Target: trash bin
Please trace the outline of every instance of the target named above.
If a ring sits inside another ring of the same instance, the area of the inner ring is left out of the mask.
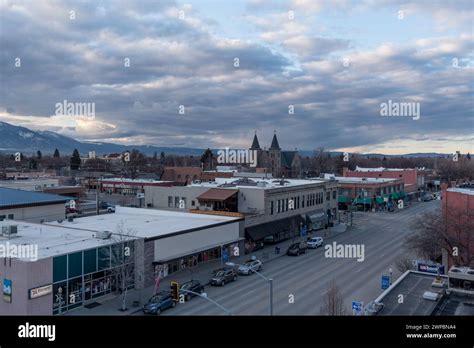
[[[275,247],[275,254],[279,254],[280,252],[280,247],[276,246],[278,247]]]

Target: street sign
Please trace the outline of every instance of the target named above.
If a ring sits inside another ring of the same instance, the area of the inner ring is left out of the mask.
[[[352,310],[355,312],[360,312],[362,311],[363,303],[363,302],[356,301],[352,301]]]
[[[385,290],[386,289],[390,286],[390,277],[385,275],[382,275],[381,284],[381,288]]]
[[[137,198],[139,199],[143,199],[145,196],[145,194],[143,193],[137,193]]]
[[[229,260],[229,253],[225,250],[223,253],[223,261],[226,262]]]

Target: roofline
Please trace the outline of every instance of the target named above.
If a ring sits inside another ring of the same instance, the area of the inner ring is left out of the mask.
[[[218,227],[224,225],[233,223],[243,221],[246,219],[244,218],[238,218],[231,220],[203,226],[175,232],[164,235],[146,238],[144,238],[145,242],[147,242],[162,239],[179,235],[184,234],[191,233],[196,231],[203,230],[214,227]]]
[[[72,196],[71,198],[67,198],[55,201],[40,202],[28,203],[14,204],[4,205],[0,205],[0,209],[6,209],[21,208],[39,206],[49,205],[56,204],[64,203],[69,201],[74,198]]]

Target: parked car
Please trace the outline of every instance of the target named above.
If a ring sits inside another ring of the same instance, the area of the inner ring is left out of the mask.
[[[109,203],[105,202],[101,202],[99,206],[100,210],[101,209],[107,210],[107,212],[115,212],[115,206]]]
[[[423,196],[423,201],[425,202],[433,200],[433,196],[431,194],[427,194]]]
[[[298,256],[301,254],[307,253],[306,252],[306,244],[302,242],[300,243],[295,243],[289,246],[287,250],[287,255],[292,256]]]
[[[231,281],[235,281],[237,278],[237,274],[235,270],[231,268],[223,268],[225,269],[220,269],[216,271],[210,281],[210,285],[215,285],[224,286],[226,282],[227,283]]]
[[[197,280],[192,280],[190,281],[182,284],[180,288],[186,290],[201,294],[204,290],[204,286]],[[183,294],[186,301],[190,301],[189,300],[197,295],[183,291],[180,291],[180,294]]]
[[[324,238],[315,236],[307,240],[306,244],[307,246],[307,248],[315,249],[323,245],[323,239]]]
[[[142,309],[145,314],[153,314],[160,315],[162,311],[176,306],[176,302],[172,298],[171,292],[167,291],[162,291],[152,296],[146,304],[144,305]]]
[[[68,215],[77,216],[82,214],[82,211],[78,210],[79,209],[67,207],[66,210],[66,214]]]
[[[247,275],[249,275],[256,272],[256,271],[260,271],[262,268],[262,262],[259,260],[248,260],[242,265],[238,267],[238,274]]]

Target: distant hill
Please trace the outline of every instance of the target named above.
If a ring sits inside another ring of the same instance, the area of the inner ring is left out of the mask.
[[[32,154],[39,150],[44,154],[53,153],[56,148],[62,153],[72,153],[75,148],[83,155],[87,154],[90,151],[95,151],[97,155],[119,152],[135,149],[151,156],[156,151],[159,155],[163,150],[166,154],[187,155],[201,156],[205,149],[178,147],[160,147],[145,145],[128,146],[110,143],[103,143],[81,142],[54,132],[48,131],[34,131],[24,127],[16,126],[0,121],[0,152],[21,152],[27,154]]]
[[[54,132],[48,131],[34,131],[24,127],[16,126],[0,121],[0,152],[21,152],[25,154],[35,154],[39,149],[43,154],[53,153],[56,148],[62,153],[72,153],[75,148],[84,156],[90,151],[94,151],[99,155],[135,149],[140,151],[148,155],[153,155],[154,152],[160,153],[180,155],[189,155],[198,156],[202,155],[205,149],[181,147],[160,147],[148,145],[143,145],[129,146],[110,143],[105,143],[81,142],[69,137],[64,136]],[[447,156],[446,154],[430,153],[413,153],[401,155],[365,154],[361,155],[373,157],[438,157]],[[300,156],[312,156],[315,151],[303,150],[299,150]],[[330,156],[340,156],[343,152],[330,152]],[[218,150],[214,149],[214,153]]]

